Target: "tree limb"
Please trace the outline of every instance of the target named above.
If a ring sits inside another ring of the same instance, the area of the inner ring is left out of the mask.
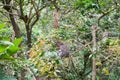
[[[100,20],[111,12],[115,10],[116,9],[120,8],[120,6],[118,7],[116,7],[111,9],[106,12],[101,12],[103,13],[98,19],[98,27],[100,24]]]
[[[95,56],[97,47],[96,35],[96,31],[97,27],[96,26],[92,26],[92,35],[93,41],[92,39],[93,43],[93,53]],[[92,66],[92,80],[96,80],[96,59],[97,58],[93,57],[92,62],[93,63]]]

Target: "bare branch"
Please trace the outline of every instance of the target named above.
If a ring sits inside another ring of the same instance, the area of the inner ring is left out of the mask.
[[[82,46],[78,47],[78,48],[75,52],[71,53],[74,54],[85,48],[87,46],[93,43],[91,42],[93,41],[89,42]]]
[[[31,23],[30,22],[30,17],[32,13],[33,7],[31,7],[28,15],[28,19],[27,24]]]
[[[33,15],[30,19],[31,21],[36,15],[36,18],[35,19],[31,24],[31,28],[32,28],[34,24],[38,21],[40,15],[39,15],[41,10],[45,8],[47,6],[44,6],[37,11],[37,12],[38,15],[35,14],[37,13],[34,14]]]
[[[23,17],[24,16],[22,3],[23,3],[23,0],[20,0],[19,4],[20,10],[20,15],[21,13],[20,17]]]
[[[36,80],[36,79],[33,73],[30,69],[31,68],[26,67],[26,70],[32,75],[32,79],[35,80]]]
[[[100,24],[100,20],[111,12],[115,10],[115,9],[119,9],[120,7],[120,6],[118,7],[116,7],[111,9],[106,12],[101,12],[103,13],[98,19],[98,27]]]
[[[36,15],[37,13],[39,15],[41,10],[42,10],[46,7],[50,5],[48,2],[47,4],[46,4],[40,8],[36,10],[36,11],[30,18],[30,22]],[[35,19],[35,21],[36,21],[36,20]]]
[[[54,28],[59,29],[60,28],[59,25],[59,15],[57,9],[55,8],[53,12],[53,24]]]
[[[96,31],[97,27],[96,26],[92,26],[92,35],[93,41],[92,39],[93,43],[93,54],[94,56],[96,54],[97,48],[97,43],[96,38],[97,40],[96,35],[96,33],[97,29]],[[92,63],[93,63],[92,66],[92,80],[96,80],[96,58],[93,56]]]

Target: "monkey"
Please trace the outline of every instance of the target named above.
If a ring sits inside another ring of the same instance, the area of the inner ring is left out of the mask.
[[[59,50],[58,54],[61,58],[65,57],[63,58],[68,57],[69,57],[69,49],[67,45],[61,41],[57,42],[57,44],[59,48]]]

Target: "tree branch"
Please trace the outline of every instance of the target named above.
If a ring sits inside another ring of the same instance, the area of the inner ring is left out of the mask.
[[[12,0],[4,0],[3,2],[4,6],[3,7],[9,14],[10,20],[13,27],[13,29],[15,33],[15,37],[17,38],[21,37],[20,30],[18,25],[15,20],[12,10],[14,8],[7,6],[10,5],[10,1]]]
[[[98,27],[100,24],[100,20],[111,12],[115,10],[116,9],[120,8],[120,6],[118,7],[116,7],[111,9],[106,12],[102,12],[104,13],[98,18]]]
[[[97,27],[96,26],[92,26],[92,35],[93,41],[92,39],[93,43],[93,54],[94,56],[96,54],[97,44],[96,37],[96,33],[97,29],[96,31]],[[96,80],[96,58],[93,56],[92,63],[93,63],[92,66],[92,80]]]
[[[19,4],[20,10],[20,17],[23,17],[24,15],[22,6],[23,0],[20,0]]]
[[[45,8],[47,6],[44,6],[41,8],[34,14],[33,15],[30,19],[31,21],[36,15],[36,18],[34,20],[31,24],[31,29],[33,27],[35,23],[39,20],[40,15],[39,15],[41,10]]]

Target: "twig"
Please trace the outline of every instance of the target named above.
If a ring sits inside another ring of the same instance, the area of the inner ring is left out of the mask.
[[[90,44],[87,45],[91,52],[93,53],[93,51],[91,47],[90,48]],[[89,43],[87,41],[84,42]]]

